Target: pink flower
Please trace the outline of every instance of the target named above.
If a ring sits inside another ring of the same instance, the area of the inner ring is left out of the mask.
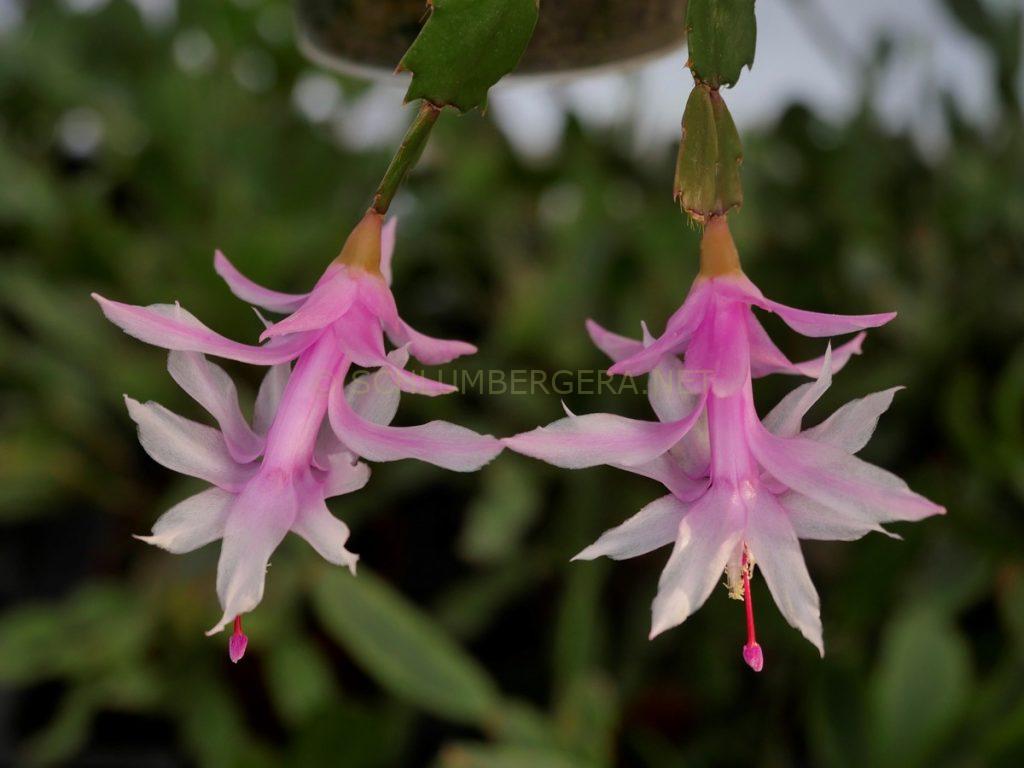
[[[895,520],[918,520],[945,510],[910,490],[901,479],[854,456],[865,445],[897,389],[880,392],[846,404],[819,425],[803,430],[802,418],[830,384],[831,375],[860,350],[864,333],[814,361],[793,364],[773,344],[752,312],[752,306],[775,314],[802,335],[820,337],[856,332],[888,322],[894,314],[842,316],[793,309],[766,299],[740,270],[738,258],[724,219],[709,222],[702,246],[702,270],[681,308],[670,318],[663,336],[636,341],[608,332],[590,320],[587,327],[595,344],[615,361],[609,372],[631,375],[649,373],[648,396],[659,421],[647,422],[606,414],[574,415],[503,441],[512,449],[562,467],[577,468],[608,464],[661,481],[671,491],[579,553],[575,559],[635,557],[671,543],[675,545],[662,575],[653,605],[652,637],[679,624],[703,604],[725,571],[731,596],[747,601],[748,637],[742,656],[757,671],[764,663],[755,635],[749,580],[757,566],[784,617],[824,654],[819,601],[801,553],[798,539],[854,540]],[[817,379],[792,391],[762,421],[756,416],[751,379],[771,373],[799,374]]]
[[[157,461],[174,470],[208,481],[211,487],[173,507],[156,522],[151,536],[139,538],[175,553],[188,552],[217,539],[223,539],[216,586],[224,615],[208,635],[234,623],[229,656],[237,662],[247,645],[240,618],[260,603],[270,556],[289,530],[298,534],[328,561],[355,570],[358,557],[346,549],[349,528],[329,512],[325,499],[361,489],[369,479],[370,468],[359,459],[384,462],[412,457],[457,471],[474,471],[502,450],[498,440],[440,420],[414,427],[390,427],[402,392],[441,395],[455,388],[404,370],[410,354],[432,365],[476,350],[464,342],[435,339],[415,331],[399,317],[389,286],[394,223],[382,229],[381,217],[370,210],[349,237],[342,252],[308,295],[296,295],[267,290],[244,277],[218,251],[214,266],[238,298],[288,316],[266,328],[263,346],[244,345],[220,336],[176,304],[141,307],[113,302],[94,294],[108,319],[136,338],[171,350],[168,367],[174,380],[215,418],[220,430],[178,416],[155,403],[142,404],[126,398],[143,447]],[[233,381],[222,369],[206,360],[204,354],[270,367],[258,392],[251,426],[242,415]],[[343,384],[352,365],[376,369],[373,373]],[[385,351],[385,333],[398,348]]]

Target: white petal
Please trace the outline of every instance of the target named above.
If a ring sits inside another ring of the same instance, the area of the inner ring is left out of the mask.
[[[168,356],[168,371],[181,388],[208,411],[217,421],[228,449],[235,461],[243,464],[254,460],[262,453],[264,441],[252,431],[241,412],[235,384],[223,369],[207,360],[200,352],[171,351]]]
[[[255,403],[253,424],[255,432],[260,435],[265,436],[269,430],[292,372],[290,364],[286,363],[270,367],[264,377],[260,385]]]
[[[803,437],[837,446],[850,453],[856,453],[864,447],[873,433],[880,417],[890,406],[894,396],[902,387],[895,387],[848,402],[838,409],[822,423],[803,432]]]
[[[778,607],[791,626],[797,629],[824,655],[819,599],[806,567],[796,534],[785,513],[772,494],[763,492],[758,494],[748,520],[746,539],[753,558],[761,572]]]
[[[150,536],[135,536],[140,540],[177,554],[190,552],[222,537],[229,510],[235,495],[217,488],[210,488],[182,501],[163,514],[155,523]]]
[[[765,428],[774,434],[783,437],[791,437],[797,434],[800,430],[803,417],[831,385],[832,376],[831,361],[831,344],[826,351],[820,374],[816,381],[798,386],[781,400],[763,421]]]
[[[333,516],[322,500],[311,504],[300,512],[293,526],[292,530],[303,538],[328,562],[347,567],[355,576],[358,556],[344,548],[350,533],[347,525]]]
[[[130,398],[124,397],[130,416],[137,423],[140,444],[153,459],[172,470],[209,481],[213,484],[230,491],[238,490],[252,474],[252,470],[236,463],[231,457],[220,431],[184,418],[153,402],[142,404]]]
[[[379,369],[374,373],[354,378],[345,388],[345,395],[353,411],[365,420],[378,425],[389,425],[394,418],[400,401],[401,390],[386,369]],[[409,355],[405,348],[394,350],[388,354],[388,360],[401,369],[407,364]]]
[[[879,522],[871,517],[833,509],[797,492],[789,491],[778,497],[778,501],[785,511],[799,539],[850,541],[858,539],[872,532],[878,532],[890,537],[899,539],[900,537],[884,529]]]
[[[324,498],[329,498],[353,492],[364,487],[368,481],[371,473],[368,465],[359,461],[355,455],[346,450],[328,455],[327,460],[328,466],[326,479],[324,483]]]
[[[572,559],[591,560],[601,556],[606,556],[616,560],[631,558],[647,553],[675,541],[679,532],[679,524],[690,507],[669,494],[652,502],[622,524],[603,533],[595,543],[589,546]]]
[[[704,603],[721,577],[730,556],[741,536],[744,512],[741,505],[733,502],[730,494],[712,490],[693,505],[680,524],[678,537],[671,556],[660,577],[657,594],[652,607],[652,619],[651,638],[670,628],[680,624]]]
[[[270,557],[295,521],[298,504],[295,490],[291,485],[290,479],[275,473],[267,477],[259,476],[249,483],[232,505],[225,528],[217,575],[217,593],[224,612],[221,620],[207,634],[219,632],[238,615],[252,611],[262,599],[266,572]]]

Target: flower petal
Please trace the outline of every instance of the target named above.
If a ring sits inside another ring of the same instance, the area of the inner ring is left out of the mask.
[[[850,541],[858,539],[871,532],[878,532],[893,538],[901,538],[884,529],[877,520],[867,516],[833,509],[799,493],[788,491],[778,497],[778,501],[786,513],[798,537],[802,539]]]
[[[744,304],[716,296],[699,331],[694,337],[686,353],[685,366],[688,382],[703,382],[709,386],[717,397],[726,397],[738,391],[746,382],[750,374],[750,359],[745,317],[750,311]]]
[[[295,358],[316,339],[316,334],[300,334],[261,346],[251,346],[232,341],[214,332],[177,304],[160,304],[142,307],[108,300],[94,293],[93,297],[100,305],[105,316],[129,335],[148,343],[171,350],[192,351],[257,365],[272,365],[286,362]]]
[[[692,506],[680,523],[678,536],[671,556],[659,580],[658,592],[652,606],[652,619],[651,638],[681,623],[704,603],[721,577],[731,553],[740,539],[745,512],[741,504],[729,493],[717,491],[713,489]]]
[[[650,372],[647,385],[649,402],[660,421],[666,422],[679,420],[692,411],[700,396],[689,391],[686,384],[689,377],[682,362],[676,356],[664,356]]]
[[[357,295],[357,284],[349,277],[347,269],[335,268],[316,286],[307,299],[294,313],[267,328],[260,337],[261,341],[282,335],[323,329],[341,317],[349,310]]]
[[[691,338],[704,319],[712,293],[707,287],[707,281],[697,281],[680,309],[668,320],[665,333],[642,350],[626,358],[620,360],[607,370],[611,374],[638,375],[650,371],[663,355],[674,355],[684,351]]]
[[[641,341],[636,340],[610,332],[591,319],[587,319],[585,324],[587,332],[594,344],[614,362],[628,358],[643,351],[644,347]]]
[[[228,450],[235,461],[243,465],[254,460],[263,452],[264,440],[253,432],[241,412],[235,384],[223,369],[207,360],[201,353],[193,352],[171,351],[168,357],[168,371],[178,385],[209,412],[217,421]]]
[[[679,533],[679,525],[690,507],[669,494],[651,502],[622,524],[603,533],[598,540],[576,555],[572,560],[592,560],[604,555],[618,561],[642,555],[675,541]]]
[[[655,480],[661,483],[674,495],[682,501],[691,501],[702,495],[707,489],[710,481],[708,477],[699,475],[691,476],[676,457],[675,452],[680,445],[688,441],[692,433],[692,429],[674,448],[650,461],[631,466],[620,464],[611,464],[613,467]]]
[[[639,420],[601,413],[578,416],[572,415],[526,433],[522,433],[503,440],[506,445],[516,451],[564,468],[576,469],[606,464],[637,466],[653,460],[673,446],[693,427],[703,410],[704,402],[702,398],[690,414],[680,420],[664,423]]]
[[[773,434],[782,437],[792,437],[800,431],[803,417],[831,385],[832,378],[831,359],[831,345],[826,350],[821,373],[816,381],[801,385],[786,395],[763,420],[764,427]]]
[[[794,308],[763,298],[755,304],[765,310],[778,314],[780,318],[796,332],[808,337],[825,337],[845,334],[883,325],[889,322],[896,316],[896,312],[859,315],[843,315],[813,312]]]
[[[419,394],[433,397],[458,391],[456,386],[415,374],[396,365],[385,359],[381,364],[383,368],[401,391],[412,394]]]
[[[296,516],[298,504],[296,492],[289,478],[280,473],[274,472],[258,476],[250,482],[232,504],[225,528],[217,575],[217,593],[224,612],[222,618],[207,634],[211,635],[220,631],[237,616],[251,611],[261,602],[269,558],[292,526]]]
[[[882,522],[900,520],[919,520],[945,511],[942,507],[911,491],[900,478],[880,468],[863,461],[835,446],[801,437],[785,438],[775,437],[755,421],[749,431],[749,444],[756,459],[769,473],[790,488],[846,515],[856,515]]]
[[[449,340],[432,337],[415,330],[407,323],[400,320],[397,327],[388,329],[389,338],[397,346],[407,346],[413,356],[426,365],[436,365],[443,364],[463,355],[475,354],[478,350],[474,345],[458,340]]]
[[[219,488],[213,487],[192,496],[175,505],[158,519],[154,525],[150,536],[135,536],[139,540],[177,554],[190,552],[222,537],[229,510],[235,495]]]
[[[292,528],[294,532],[303,538],[326,560],[334,564],[347,567],[354,576],[359,556],[347,550],[344,546],[350,535],[348,526],[332,515],[322,499],[307,504],[299,513]]]
[[[326,459],[328,465],[326,478],[324,482],[324,498],[330,498],[346,494],[359,490],[365,486],[369,479],[371,473],[368,465],[359,461],[357,456],[345,450],[329,454]]]
[[[298,309],[307,298],[309,294],[294,294],[278,292],[259,285],[239,272],[220,250],[215,251],[214,266],[216,272],[227,283],[230,290],[236,297],[250,304],[278,313],[291,313]]]
[[[347,402],[340,384],[343,376],[337,376],[330,396],[329,420],[337,436],[353,452],[371,461],[390,461],[413,458],[456,471],[475,471],[493,459],[502,449],[501,443],[490,435],[481,435],[463,427],[443,421],[434,421],[423,425],[407,427],[393,427],[374,424],[359,417]]]
[[[372,423],[383,425],[389,425],[396,414],[400,401],[401,391],[388,370],[379,370],[371,374],[353,378],[345,388],[345,395],[354,412],[362,418]],[[409,355],[404,347],[388,354],[389,362],[401,369],[407,364]]]
[[[205,480],[228,491],[235,491],[245,484],[253,470],[238,464],[232,458],[220,432],[213,428],[184,418],[153,402],[143,404],[126,396],[125,401],[131,418],[137,423],[140,444],[152,458],[169,469]]]
[[[747,313],[747,328],[750,347],[751,371],[753,377],[757,378],[777,373],[806,376],[812,378],[818,378],[825,357],[820,357],[800,363],[792,363],[777,347],[752,313]],[[860,354],[866,333],[862,332],[833,350],[831,361],[833,374],[839,372],[853,356]]]
[[[269,368],[262,380],[255,401],[253,422],[254,430],[259,435],[264,436],[268,433],[275,416],[291,375],[291,365],[284,363]]]
[[[751,553],[778,607],[791,626],[797,629],[824,655],[819,599],[806,567],[797,536],[785,513],[771,493],[758,493],[748,519],[746,538]]]
[[[835,411],[830,417],[820,424],[803,431],[802,437],[834,445],[850,453],[856,453],[864,447],[873,433],[880,417],[890,406],[894,396],[903,387],[894,387],[847,403]]]

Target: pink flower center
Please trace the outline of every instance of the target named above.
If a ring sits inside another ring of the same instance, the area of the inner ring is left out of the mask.
[[[750,572],[750,565],[747,554],[745,545],[742,557],[741,565],[747,629],[747,641],[742,650],[743,660],[756,672],[760,672],[763,668],[763,652],[756,640],[756,633],[754,620],[751,588],[749,576]]]

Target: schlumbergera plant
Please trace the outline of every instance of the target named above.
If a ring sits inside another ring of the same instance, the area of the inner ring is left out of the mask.
[[[650,637],[680,624],[706,601],[723,576],[729,596],[745,602],[747,637],[741,657],[758,672],[765,661],[755,633],[751,580],[760,572],[784,617],[824,654],[819,599],[802,556],[799,539],[854,540],[872,531],[886,533],[884,522],[919,520],[945,510],[909,489],[899,477],[857,458],[898,387],[845,404],[819,425],[804,429],[802,418],[830,385],[831,376],[861,351],[866,329],[889,323],[896,313],[845,316],[794,309],[766,298],[744,274],[726,216],[743,202],[738,168],[742,159],[741,142],[719,89],[736,84],[743,66],[752,66],[756,33],[753,0],[691,0],[688,10],[689,63],[696,83],[685,107],[674,194],[682,209],[704,228],[699,273],[681,307],[669,318],[663,335],[654,339],[644,326],[640,341],[617,335],[588,320],[587,327],[593,342],[615,362],[608,373],[631,376],[648,374],[648,394],[658,421],[634,420],[610,414],[574,415],[504,441],[512,450],[572,469],[606,464],[660,481],[669,492],[577,554],[575,559],[630,558],[673,544],[653,605]],[[773,344],[753,310],[777,314],[793,331],[809,337],[856,336],[817,359],[794,364]],[[755,410],[752,380],[775,372],[815,379],[796,388],[762,419]]]
[[[349,528],[327,508],[326,500],[362,489],[371,476],[367,463],[413,458],[455,471],[476,471],[502,450],[499,440],[441,420],[413,427],[391,427],[402,392],[432,396],[449,393],[456,388],[404,370],[410,356],[431,366],[477,351],[470,343],[432,338],[415,330],[400,317],[390,286],[396,220],[383,221],[398,188],[421,155],[433,125],[446,105],[462,113],[484,105],[489,87],[514,68],[532,34],[537,17],[537,0],[434,0],[427,23],[398,67],[413,74],[405,101],[420,100],[420,108],[373,197],[373,203],[310,292],[297,295],[264,288],[247,278],[218,250],[213,266],[237,297],[259,309],[287,316],[267,325],[256,346],[221,337],[176,303],[140,307],[94,296],[107,318],[133,337],[169,350],[168,369],[173,379],[217,421],[218,429],[186,419],[157,404],[126,398],[129,414],[138,426],[140,442],[152,458],[171,469],[209,482],[211,487],[176,505],[156,521],[151,535],[136,538],[179,554],[222,539],[216,584],[223,615],[207,634],[214,634],[233,624],[228,656],[237,663],[249,643],[241,619],[261,602],[269,559],[289,530],[301,536],[326,560],[356,572],[357,556],[348,550]],[[257,395],[251,422],[242,415],[234,382],[223,369],[207,360],[205,355],[269,367]],[[373,372],[353,377],[356,366]]]

